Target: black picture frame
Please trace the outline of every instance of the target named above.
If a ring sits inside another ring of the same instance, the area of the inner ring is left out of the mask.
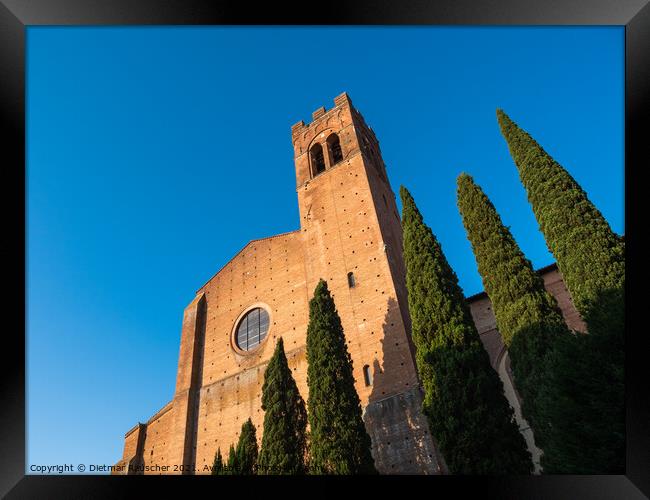
[[[466,476],[348,478],[302,478],[296,494],[331,490],[335,495],[354,481],[369,487],[417,496],[409,482],[431,495],[509,498],[564,498],[599,499],[644,498],[650,495],[650,418],[646,352],[641,341],[647,335],[640,321],[642,292],[632,292],[640,287],[637,226],[644,217],[634,212],[643,186],[634,176],[648,168],[649,142],[643,130],[648,129],[650,73],[650,7],[647,0],[515,0],[489,1],[463,0],[411,1],[368,0],[351,3],[314,4],[310,10],[269,1],[254,7],[240,1],[156,0],[0,0],[0,99],[3,163],[10,179],[3,184],[5,227],[4,263],[11,280],[5,282],[4,316],[14,328],[5,328],[3,343],[0,419],[0,493],[10,498],[109,497],[124,496],[132,486],[162,487],[167,494],[187,493],[187,488],[198,485],[220,492],[224,485],[209,477],[162,477],[66,476],[25,476],[26,413],[25,398],[25,262],[26,238],[25,220],[25,35],[27,26],[42,25],[208,25],[216,24],[315,25],[345,24],[492,25],[615,25],[625,26],[625,236],[628,255],[626,285],[626,356],[627,467],[625,475],[593,476],[470,477]],[[226,478],[257,491],[278,484],[285,489],[292,486],[287,478],[260,478],[236,479]]]

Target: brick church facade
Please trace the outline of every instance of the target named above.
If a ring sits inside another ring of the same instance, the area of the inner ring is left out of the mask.
[[[298,123],[291,127],[301,228],[296,231],[251,241],[197,291],[184,313],[174,398],[145,423],[138,423],[125,435],[124,452],[113,473],[208,474],[218,446],[224,454],[237,441],[243,422],[251,417],[261,441],[264,414],[260,406],[264,371],[279,337],[283,337],[288,361],[301,394],[307,400],[306,332],[308,321],[308,303],[320,278],[326,279],[340,315],[352,359],[356,383],[377,469],[382,473],[438,474],[447,471],[420,409],[422,394],[416,370],[407,304],[400,218],[376,137],[345,93],[335,98],[332,110],[317,109],[310,124]],[[511,383],[507,356],[485,293],[468,298],[481,338],[517,414],[518,400]],[[585,331],[555,265],[541,270],[547,288],[557,299],[570,327]],[[521,428],[534,452],[524,421]]]

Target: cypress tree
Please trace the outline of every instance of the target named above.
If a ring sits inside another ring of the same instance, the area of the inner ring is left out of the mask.
[[[226,475],[235,475],[239,473],[238,471],[237,454],[234,445],[230,445],[227,467],[224,473]]]
[[[554,298],[545,288],[543,279],[534,271],[530,262],[519,248],[508,228],[504,226],[494,206],[470,175],[462,174],[457,179],[457,194],[459,211],[476,259],[484,288],[492,304],[498,329],[508,349],[517,389],[523,398],[522,413],[533,429],[537,445],[543,447],[545,433],[548,423],[543,422],[542,412],[538,411],[538,392],[546,382],[546,359],[559,335],[569,335],[570,333]]]
[[[304,401],[300,394],[288,364],[283,345],[283,339],[279,338],[273,355],[265,371],[262,392],[262,408],[265,412],[264,419],[264,428],[261,446],[258,471],[267,474],[300,474],[304,472],[305,466],[307,414]]]
[[[325,281],[320,279],[309,305],[309,322],[307,332],[306,349],[308,365],[307,379],[309,391],[308,404],[308,419],[310,427],[310,473],[319,474],[372,474],[376,472],[370,449],[371,442],[363,421],[359,397],[355,389],[351,358],[347,348],[341,321]]]
[[[223,475],[224,471],[223,470],[224,466],[223,464],[223,460],[220,449],[219,447],[216,453],[211,474],[212,475]]]
[[[617,339],[612,338],[612,347],[622,342],[624,323],[624,298],[623,294],[625,273],[624,240],[612,231],[604,217],[590,201],[580,186],[565,169],[556,162],[530,135],[520,128],[501,110],[497,110],[498,121],[528,196],[529,201],[549,249],[554,256],[576,307],[585,321],[590,333],[621,337]]]
[[[562,399],[549,394],[544,397],[548,418],[553,422],[560,422],[553,430],[553,443],[545,452],[541,462],[546,472],[597,473],[622,473],[625,468],[624,357],[624,289],[625,273],[624,240],[613,232],[605,219],[571,175],[550,156],[530,135],[520,128],[501,110],[497,110],[498,121],[541,231],[562,275],[576,307],[586,324],[589,334],[562,339],[549,362],[553,380],[547,382],[560,386],[565,397],[575,404],[561,407]]]
[[[482,345],[455,273],[449,265],[436,238],[423,220],[409,192],[402,186],[400,190],[403,208],[402,220],[409,309],[412,323],[412,336],[416,351],[416,363],[424,391],[423,412],[428,418],[431,431],[452,474],[529,474],[533,466],[531,456],[515,421],[513,411],[503,393],[503,387],[496,371],[491,368],[487,353]]]
[[[236,469],[238,474],[245,475],[251,475],[256,473],[256,469],[258,453],[258,446],[256,436],[256,430],[250,418],[243,424],[236,451]]]

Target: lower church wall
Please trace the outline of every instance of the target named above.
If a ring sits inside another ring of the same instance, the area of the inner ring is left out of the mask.
[[[372,440],[372,453],[378,470],[384,474],[438,474],[446,472],[445,459],[438,454],[425,417],[421,412],[422,396],[421,387],[413,387],[390,397],[375,399],[364,407],[364,421]],[[207,474],[219,447],[225,460],[231,444],[236,444],[243,422],[250,416],[257,430],[258,444],[261,444],[264,414],[261,408],[261,392],[267,360],[254,366],[250,366],[237,373],[212,382],[204,380],[196,403],[198,412],[196,451],[192,453],[198,474]],[[133,468],[152,467],[144,473],[161,474],[181,473],[168,468],[177,465],[171,455],[180,456],[177,449],[182,447],[184,436],[172,436],[172,429],[178,428],[173,419],[183,419],[187,412],[181,408],[184,400],[177,398],[164,407],[145,424],[138,424],[125,435],[124,453],[114,473],[126,474],[129,466]],[[485,293],[468,299],[472,315],[484,346],[489,355],[492,367],[498,372],[507,353],[497,328],[491,304]],[[575,309],[558,270],[552,265],[540,271],[548,289],[557,300],[563,315],[570,327],[585,332],[584,324]],[[304,345],[287,351],[288,362],[301,394],[306,398],[307,392],[306,379],[307,365]],[[518,396],[512,386],[511,376],[506,377],[500,372],[506,390]],[[156,464],[171,464],[166,470],[156,470]],[[525,422],[519,422],[523,430]]]
[[[422,413],[421,409],[423,398],[421,387],[415,387],[410,390],[369,404],[364,411],[364,420],[372,441],[372,453],[377,470],[382,474],[440,474],[446,472],[446,465],[438,454],[429,430],[427,419]]]

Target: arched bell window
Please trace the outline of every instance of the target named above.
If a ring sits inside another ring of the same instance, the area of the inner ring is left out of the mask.
[[[314,176],[319,174],[325,171],[325,164],[323,150],[322,146],[318,142],[312,146],[310,152],[312,167],[312,171]]]
[[[338,163],[343,160],[343,156],[342,152],[339,138],[337,134],[333,133],[328,137],[327,142],[328,151],[329,153],[330,165],[334,165]]]

